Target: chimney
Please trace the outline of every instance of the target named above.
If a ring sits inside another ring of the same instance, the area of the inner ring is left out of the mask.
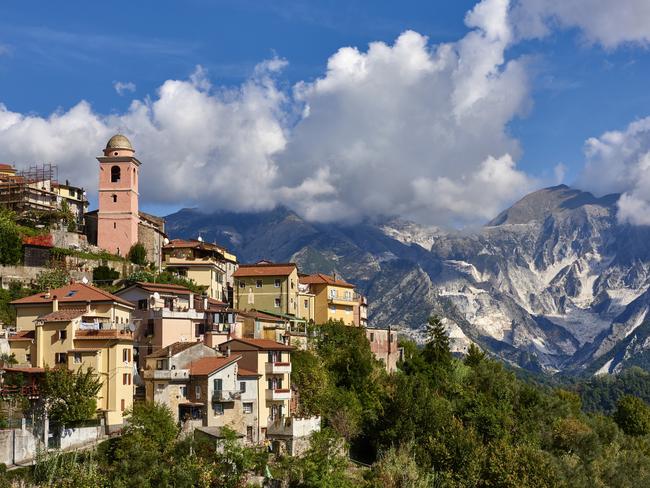
[[[52,310],[53,312],[57,312],[59,309],[59,304],[58,299],[56,295],[55,295],[53,296],[52,297]]]

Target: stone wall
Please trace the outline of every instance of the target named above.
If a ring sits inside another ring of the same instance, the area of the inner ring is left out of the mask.
[[[8,466],[15,464],[19,464],[28,462],[35,458],[39,447],[41,444],[39,440],[30,430],[24,429],[5,429],[0,431],[0,462]]]

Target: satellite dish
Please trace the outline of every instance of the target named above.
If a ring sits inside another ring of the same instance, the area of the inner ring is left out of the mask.
[[[168,245],[170,241],[169,240],[169,239],[165,237],[163,240],[163,244],[166,245]]]
[[[160,296],[158,292],[154,292],[153,294],[153,298],[156,300],[159,300],[160,298]]]
[[[136,327],[134,323],[133,323],[129,323],[128,327],[129,331],[133,333],[134,331],[135,333]]]
[[[82,283],[84,284],[88,284],[89,283],[89,279],[88,281],[87,277],[84,276],[82,279]]]
[[[197,240],[200,242],[203,242],[203,238],[199,235]]]

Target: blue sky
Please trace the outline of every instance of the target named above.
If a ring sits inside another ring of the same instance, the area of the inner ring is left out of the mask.
[[[428,46],[458,42],[473,29],[463,21],[477,1],[265,1],[190,1],[180,2],[56,2],[12,1],[0,3],[0,101],[11,113],[46,119],[53,113],[66,113],[84,99],[92,112],[102,119],[127,113],[133,100],[157,100],[159,88],[168,80],[188,80],[200,65],[213,94],[239,88],[251,78],[258,63],[276,57],[288,63],[273,79],[277,91],[291,93],[297,82],[312,83],[326,75],[327,60],[343,47],[352,46],[365,53],[370,42],[381,41],[391,46],[404,31],[412,30],[428,38]],[[574,25],[566,12],[558,12],[547,34],[510,42],[504,51],[506,60],[518,59],[526,68],[528,92],[515,114],[506,118],[503,129],[519,149],[514,157],[518,169],[540,184],[552,182],[557,164],[566,166],[565,182],[571,184],[583,172],[585,140],[611,130],[625,130],[629,123],[650,115],[650,93],[647,88],[650,71],[650,54],[643,32],[637,42],[600,42],[599,33],[584,25]],[[153,189],[142,207],[163,213],[186,204],[202,203],[195,195],[178,194],[175,200],[155,199]],[[423,203],[405,205],[395,201],[395,208],[418,217]],[[21,153],[0,151],[0,157],[22,163]],[[127,84],[121,95],[115,90],[115,81]],[[129,128],[114,122],[110,125],[129,132]],[[450,221],[464,223],[464,217],[453,216]],[[302,150],[290,149],[289,153],[300,155]],[[35,156],[26,151],[24,160]],[[321,208],[312,215],[324,215]],[[139,155],[147,163],[146,154]]]

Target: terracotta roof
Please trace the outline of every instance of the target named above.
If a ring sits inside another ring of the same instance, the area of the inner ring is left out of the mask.
[[[81,283],[74,283],[58,288],[49,291],[49,296],[45,293],[40,293],[12,301],[11,304],[17,305],[28,304],[40,304],[51,303],[55,295],[58,299],[59,303],[68,303],[105,302],[109,301],[118,303],[132,307],[135,307],[132,303],[103,290],[87,284]]]
[[[147,291],[156,292],[162,292],[166,293],[173,292],[190,295],[189,294],[193,292],[187,288],[181,285],[171,284],[152,283],[144,282],[137,282],[135,285]]]
[[[153,358],[173,356],[191,347],[203,343],[199,342],[176,342],[159,350],[151,354],[147,355],[147,358]]]
[[[260,378],[261,374],[250,370],[245,369],[240,367],[239,369],[238,367],[238,377],[250,377],[255,376]]]
[[[241,264],[238,269],[234,272],[233,276],[237,277],[273,276],[289,276],[297,267],[295,263],[259,263],[257,264]]]
[[[238,311],[237,314],[246,317],[269,321],[278,322],[283,322],[285,319],[265,313],[254,310],[249,311]]]
[[[323,284],[344,287],[350,288],[354,288],[354,285],[351,284],[342,280],[337,280],[332,276],[319,273],[300,277],[298,281],[302,284]]]
[[[79,317],[85,314],[86,310],[84,309],[64,309],[49,313],[38,317],[38,321],[39,320],[46,322],[67,322]]]
[[[190,369],[190,375],[197,376],[201,376],[208,375],[225,367],[240,359],[241,355],[232,355],[228,357],[209,357],[203,358],[191,364]]]
[[[224,247],[214,244],[196,240],[173,239],[167,244],[162,247],[165,249],[194,248],[222,252],[227,251]]]
[[[10,164],[0,163],[0,170],[15,170],[15,168]]]
[[[75,348],[73,349],[69,349],[68,352],[75,352],[79,353],[92,352],[96,352],[100,350],[100,348]]]
[[[74,340],[104,340],[117,339],[132,340],[133,336],[130,332],[126,332],[115,329],[101,330],[76,330]]]
[[[9,341],[32,340],[35,338],[35,331],[31,330],[21,330],[23,331],[18,331],[14,334],[9,335],[8,339]]]
[[[49,248],[54,247],[52,235],[48,234],[47,235],[29,236],[23,236],[22,241],[23,245],[26,245],[42,247],[47,247]]]
[[[295,347],[285,345],[276,341],[268,339],[258,339],[240,338],[236,338],[225,342],[219,345],[220,349],[223,346],[233,343],[239,342],[252,347],[256,349],[263,350],[294,350]]]
[[[38,373],[44,373],[46,369],[42,368],[32,367],[18,367],[14,366],[14,367],[5,366],[5,367],[0,368],[1,369],[8,372],[15,372],[31,374]]]

